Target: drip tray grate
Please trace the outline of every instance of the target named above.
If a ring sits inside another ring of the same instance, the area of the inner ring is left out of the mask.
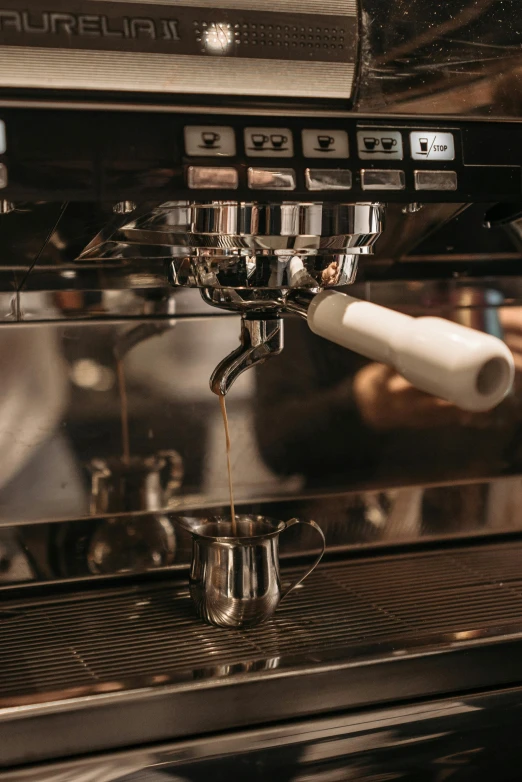
[[[172,582],[77,592],[65,596],[5,601],[0,612],[0,768],[197,736],[325,713],[506,686],[522,682],[522,542],[516,541],[325,563],[281,605],[273,621],[247,631],[229,631],[203,625],[194,615],[186,584]],[[302,570],[285,569],[283,580],[293,580]]]
[[[452,636],[451,641],[473,638],[475,633],[499,636],[505,627],[522,625],[522,545],[521,541],[484,546],[324,564],[282,604],[272,622],[244,631],[218,629],[204,625],[194,616],[187,587],[168,583],[75,594],[64,597],[17,601],[0,609],[0,706],[46,702],[86,694],[116,692],[121,690],[229,676],[240,672],[265,671],[324,660],[360,658],[364,651],[418,647],[419,639]],[[286,569],[283,580],[294,578],[299,569]]]

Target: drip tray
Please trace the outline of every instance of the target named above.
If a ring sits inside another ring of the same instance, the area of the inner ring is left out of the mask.
[[[205,626],[194,616],[186,584],[169,583],[81,592],[65,596],[5,601],[0,610],[0,767],[157,741],[393,701],[502,686],[522,682],[522,541],[325,563],[283,603],[273,621],[245,631],[226,630]],[[292,581],[301,569],[286,569],[282,580]]]

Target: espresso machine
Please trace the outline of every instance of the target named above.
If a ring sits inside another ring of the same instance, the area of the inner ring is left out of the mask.
[[[43,6],[38,0],[11,0],[0,12],[0,352],[4,381],[0,409],[0,776],[2,782],[149,782],[250,777],[300,781],[516,779],[518,775],[522,620],[522,401],[522,243],[522,12],[516,0],[408,0],[259,0],[76,0]],[[217,396],[227,398],[238,513],[319,524],[326,538],[326,557],[304,583],[317,541],[293,526],[281,548],[282,585],[297,584],[271,620],[252,628],[225,629],[201,623],[189,598],[190,534],[177,520],[229,515],[223,433]]]

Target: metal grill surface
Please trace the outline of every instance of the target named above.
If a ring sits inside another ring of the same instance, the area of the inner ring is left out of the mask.
[[[77,593],[65,596],[5,602],[0,610],[0,706],[48,701],[85,694],[111,692],[138,686],[152,687],[174,681],[187,682],[242,672],[276,669],[287,660],[318,662],[334,652],[346,660],[371,646],[408,647],[408,639],[445,635],[457,640],[487,631],[489,637],[504,633],[507,626],[522,625],[522,541],[468,548],[327,563],[281,605],[273,621],[245,631],[224,630],[206,626],[194,616],[186,584],[164,583]],[[289,580],[297,574],[298,568],[284,570],[283,580]]]

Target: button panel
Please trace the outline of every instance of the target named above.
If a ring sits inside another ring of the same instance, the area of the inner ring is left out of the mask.
[[[186,154],[190,156],[205,157],[232,157],[236,155],[236,145],[235,132],[232,127],[220,126],[188,126],[184,128],[185,148]]]
[[[236,124],[228,126],[188,124],[184,129],[185,153],[194,157],[234,157],[242,152],[249,158],[269,158],[274,167],[250,167],[247,172],[248,188],[263,190],[297,190],[297,180],[304,183],[308,192],[321,192],[346,191],[358,186],[359,180],[354,183],[352,171],[347,168],[304,168],[304,164],[296,160],[297,168],[303,167],[299,173],[293,168],[278,168],[275,158],[295,158],[293,129],[278,127],[250,127],[242,128]],[[403,134],[407,133],[410,144],[409,151],[413,160],[455,159],[455,144],[454,133],[444,130],[440,132],[380,127],[375,126],[361,127],[360,123],[354,129],[359,159],[372,160],[404,160]],[[350,139],[348,130],[340,128],[305,128],[300,130],[302,145],[296,158],[322,160],[348,160],[350,156]],[[232,167],[191,166],[187,171],[188,186],[192,189],[239,189],[240,165]],[[410,189],[412,184],[416,191],[456,191],[458,184],[457,171],[412,170],[412,164],[405,163]],[[388,168],[367,168],[360,171],[360,188],[364,191],[406,191],[406,171]],[[0,151],[5,148],[5,127],[0,119]],[[237,147],[237,133],[244,133],[244,151]],[[7,179],[0,169],[0,189]]]
[[[238,189],[239,181],[238,173],[235,168],[209,167],[190,166],[188,169],[187,180],[189,188],[194,189]]]
[[[352,188],[352,174],[350,170],[334,169],[311,169],[307,168],[305,172],[306,186],[309,191],[342,190],[348,190]]]
[[[363,169],[361,172],[361,185],[363,190],[403,190],[405,187],[405,176],[404,172],[400,170],[381,169]]]
[[[365,115],[319,109],[304,113],[292,101],[273,112],[253,107],[240,98],[235,108],[220,107],[219,114],[198,104],[183,112],[160,112],[152,123],[143,109],[131,116],[114,111],[104,113],[103,132],[95,143],[91,133],[78,133],[78,116],[73,112],[58,113],[50,111],[37,112],[41,129],[35,146],[27,132],[27,111],[13,106],[0,111],[0,160],[7,168],[7,183],[0,191],[8,202],[61,200],[86,201],[100,198],[110,204],[127,200],[130,192],[137,203],[153,197],[159,203],[192,198],[197,194],[245,202],[261,196],[273,203],[291,201],[360,202],[369,198],[397,204],[424,203],[490,203],[492,196],[497,203],[515,203],[520,200],[522,159],[521,125],[515,121],[498,123],[476,117],[467,119],[450,116]],[[277,171],[288,168],[295,172],[290,178],[252,177],[250,181],[266,189],[249,189],[247,173],[249,167]],[[333,181],[327,169],[352,171],[352,188],[348,190],[349,173],[343,182]],[[244,142],[245,130],[262,134],[247,156]],[[340,139],[348,140],[349,158],[333,158],[339,151]],[[237,172],[192,171],[188,187],[188,168],[229,168]],[[403,170],[404,188],[401,174],[361,174],[361,170]],[[442,171],[448,169],[454,174],[434,174],[431,178],[415,171]],[[453,160],[437,160],[433,155],[455,156]],[[5,182],[5,174],[0,171],[0,185]]]
[[[455,156],[455,149],[453,133],[420,131],[410,132],[411,157],[415,160],[454,160]]]
[[[302,131],[303,156],[307,158],[346,159],[349,157],[349,142],[347,132],[342,130],[317,130],[307,129]]]
[[[277,190],[295,190],[296,186],[296,175],[294,169],[282,169],[248,168],[248,184],[250,189]]]
[[[251,127],[244,130],[244,136],[245,152],[248,157],[274,157],[289,158],[294,156],[293,134],[291,130],[287,128],[269,127]]]
[[[453,171],[416,170],[414,173],[414,185],[416,190],[453,191],[457,189],[457,174]]]
[[[380,159],[403,160],[403,148],[402,135],[400,131],[374,128],[371,127],[357,132],[358,158],[371,160]]]

